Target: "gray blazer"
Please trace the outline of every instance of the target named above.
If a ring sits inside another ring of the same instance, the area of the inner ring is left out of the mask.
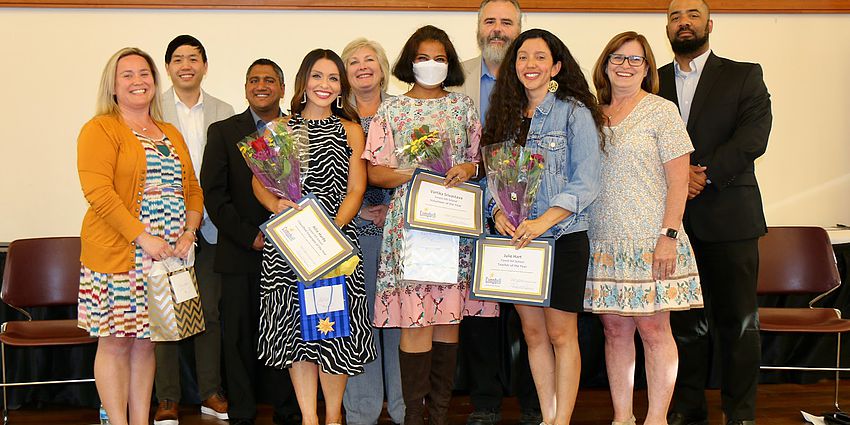
[[[224,120],[235,115],[233,107],[229,104],[214,97],[202,90],[203,96],[204,131],[204,145],[201,154],[202,158],[192,158],[193,164],[198,173],[200,173],[203,156],[203,152],[206,148],[206,143],[207,131],[212,123]],[[175,93],[173,87],[163,93],[161,98],[163,115],[164,120],[172,124],[183,134],[176,109]],[[215,243],[217,238],[216,233],[209,233],[212,229],[209,225],[206,208],[205,210],[203,224],[201,227],[201,233],[208,242]]]
[[[215,122],[223,120],[235,115],[234,109],[231,105],[216,98],[202,90],[204,102],[203,106],[205,134],[210,125]],[[173,87],[162,93],[162,108],[164,120],[172,124],[182,132],[184,132],[180,125],[176,109],[175,94]]]
[[[481,67],[482,57],[478,56],[462,63],[464,71],[465,81],[463,85],[456,90],[457,91],[465,94],[472,99],[476,107],[480,109],[480,91]]]

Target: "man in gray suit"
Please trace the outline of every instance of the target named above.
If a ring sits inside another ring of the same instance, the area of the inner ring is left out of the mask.
[[[511,344],[504,335],[519,335],[521,348],[515,362],[517,393],[521,410],[520,425],[537,425],[542,421],[536,392],[528,365],[527,352],[518,318],[510,304],[501,304],[501,318],[467,317],[460,324],[461,340],[460,356],[466,372],[470,398],[474,411],[468,416],[467,425],[494,425],[500,421],[500,410],[504,386],[512,380],[502,374],[504,363],[513,362],[509,353]],[[474,101],[480,112],[480,118],[483,125],[489,108],[489,98],[498,77],[499,69],[511,43],[521,32],[521,10],[517,0],[483,0],[479,7],[477,31],[477,41],[482,55],[463,62],[465,82],[460,90]]]
[[[477,40],[481,55],[463,62],[463,66],[465,77],[464,85],[458,90],[471,98],[479,109],[482,126],[485,122],[485,118],[489,105],[489,97],[493,89],[501,64],[510,44],[521,32],[521,10],[517,0],[483,0],[479,8],[477,32]]]
[[[207,129],[211,123],[231,117],[235,113],[232,106],[208,94],[200,88],[208,66],[206,52],[200,41],[189,35],[180,35],[170,42],[165,53],[166,70],[174,85],[162,95],[164,119],[177,127],[186,140],[197,177],[200,172],[206,140]],[[205,211],[197,240],[195,268],[204,315],[206,331],[193,338],[199,395],[202,402],[201,413],[225,420],[229,418],[227,401],[221,392],[221,331],[219,319],[219,302],[221,295],[221,280],[219,275],[212,270],[218,232]],[[178,425],[178,404],[181,394],[179,360],[179,347],[177,343],[157,343],[156,348],[156,373],[155,377],[156,395],[159,403],[154,420],[154,425]]]

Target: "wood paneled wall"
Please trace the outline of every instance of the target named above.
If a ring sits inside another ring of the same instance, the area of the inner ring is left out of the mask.
[[[144,8],[167,9],[291,9],[314,10],[360,10],[471,11],[477,9],[480,0],[169,0],[0,0],[0,7],[92,8]],[[850,0],[714,0],[710,2],[713,12],[744,13],[850,13]],[[666,8],[668,0],[521,0],[523,10],[529,12],[659,12]]]

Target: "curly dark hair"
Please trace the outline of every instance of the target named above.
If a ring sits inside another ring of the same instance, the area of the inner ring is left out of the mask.
[[[527,108],[529,103],[523,84],[519,80],[515,67],[519,49],[528,39],[542,39],[548,46],[553,58],[553,63],[561,62],[561,70],[553,79],[559,84],[555,96],[562,101],[582,104],[589,109],[596,125],[602,147],[604,147],[604,136],[602,129],[605,122],[603,114],[595,96],[591,92],[587,81],[581,69],[567,47],[557,36],[543,29],[531,29],[521,33],[510,46],[507,54],[500,67],[499,72],[491,97],[484,130],[482,136],[482,144],[486,145],[515,139],[520,131],[524,112]]]
[[[458,55],[454,46],[446,32],[441,29],[431,25],[427,25],[418,29],[412,34],[403,47],[393,68],[392,74],[401,81],[410,84],[415,84],[415,77],[413,71],[413,64],[416,58],[418,49],[420,44],[425,41],[432,40],[441,43],[445,49],[447,58],[448,70],[447,76],[443,83],[444,87],[460,86],[464,84],[465,78],[463,68]]]
[[[328,59],[336,64],[340,78],[341,92],[339,96],[344,100],[349,98],[351,90],[342,59],[332,50],[319,48],[311,51],[306,55],[301,64],[295,78],[295,92],[291,101],[290,106],[291,113],[299,113],[303,111],[305,104],[300,102],[305,94],[310,71],[311,71],[315,63],[321,59]],[[342,108],[337,107],[337,102],[331,103],[331,109],[332,113],[340,117],[359,124],[360,120],[359,116],[354,106],[350,102],[342,101]]]

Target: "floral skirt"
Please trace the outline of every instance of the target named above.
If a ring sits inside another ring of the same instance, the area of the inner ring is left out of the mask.
[[[406,247],[404,241],[404,202],[407,195],[408,185],[402,185],[396,189],[391,199],[385,224],[376,284],[376,291],[374,325],[378,327],[394,327],[411,328],[460,323],[464,316],[498,317],[499,313],[498,303],[481,301],[469,299],[470,281],[472,277],[473,240],[460,237],[458,283],[446,284],[405,280],[403,262]]]
[[[374,325],[378,327],[390,327],[413,328],[450,324],[459,324],[464,316],[491,317],[499,317],[499,303],[489,302],[469,299],[469,287],[465,284],[440,285],[428,284],[417,284],[399,288],[395,288],[377,294],[375,302],[375,314]]]
[[[677,241],[677,257],[675,273],[668,280],[655,280],[652,276],[652,260],[657,237],[635,240],[590,239],[591,253],[584,302],[585,311],[603,314],[616,314],[626,316],[650,315],[661,311],[684,310],[703,307],[703,300],[695,258],[688,239],[683,232]]]

